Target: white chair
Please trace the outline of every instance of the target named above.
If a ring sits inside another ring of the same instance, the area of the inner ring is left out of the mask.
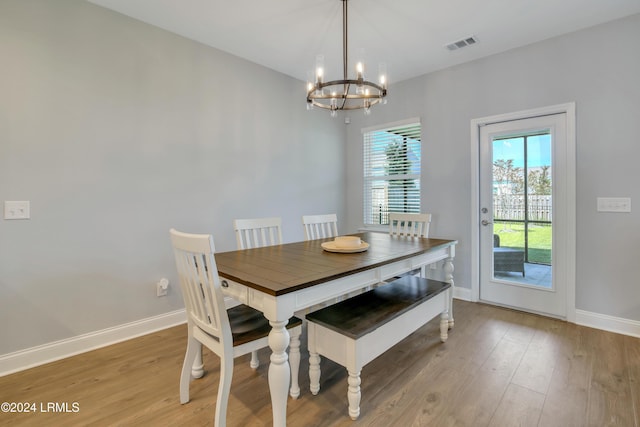
[[[337,214],[326,214],[322,215],[306,215],[301,218],[305,229],[305,240],[312,240],[324,238],[336,237],[338,235],[337,224]]]
[[[280,244],[282,240],[281,229],[281,218],[275,217],[271,218],[243,219],[234,220],[233,225],[236,236],[237,246],[239,250],[255,248]],[[250,366],[253,370],[259,366],[259,360],[257,356],[257,352],[252,352]]]
[[[431,214],[427,213],[423,214],[395,213],[389,213],[389,231],[390,235],[395,235],[428,238],[431,219]]]
[[[429,231],[431,219],[431,214],[427,213],[422,214],[402,213],[389,213],[389,231],[390,235],[427,238],[429,237]],[[426,268],[424,265],[420,270],[421,277],[426,278]],[[417,270],[407,274],[417,274]]]
[[[179,280],[182,290],[188,321],[188,343],[180,379],[180,400],[183,404],[189,402],[189,387],[192,366],[199,351],[200,345],[204,345],[220,357],[220,377],[215,416],[215,427],[222,427],[226,425],[226,413],[233,373],[234,358],[268,346],[268,335],[271,329],[269,323],[262,313],[245,305],[239,305],[228,310],[225,309],[224,298],[214,256],[215,249],[212,236],[204,234],[189,234],[170,229],[170,237],[174,251]],[[299,396],[298,376],[300,356],[301,319],[292,317],[286,327],[290,330],[291,396],[295,397]]]
[[[239,250],[276,245],[281,244],[282,240],[281,227],[281,218],[273,217],[275,218],[239,219],[234,220],[234,229],[236,234],[237,246]]]

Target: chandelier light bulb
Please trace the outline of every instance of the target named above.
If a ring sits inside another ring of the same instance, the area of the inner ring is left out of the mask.
[[[362,62],[358,62],[356,65],[356,78],[358,82],[357,85],[356,90],[356,94],[361,96],[364,92],[364,85],[362,84],[364,79],[363,76],[363,67],[364,69]]]
[[[358,62],[356,66],[357,78],[359,80],[363,79],[363,71],[364,67],[362,63],[363,62]]]
[[[378,65],[379,71],[378,69],[379,76],[379,80],[380,86],[385,89],[387,88],[387,68],[386,63],[381,63]]]
[[[316,55],[316,83],[318,86],[322,84],[324,73],[324,55],[318,54],[320,55]],[[320,86],[318,89],[321,90]]]

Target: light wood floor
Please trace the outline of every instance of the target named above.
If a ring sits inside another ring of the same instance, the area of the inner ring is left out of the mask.
[[[366,366],[362,373],[361,419],[353,423],[347,415],[346,371],[326,358],[322,362],[321,390],[318,396],[310,395],[306,351],[301,362],[301,397],[288,403],[288,425],[301,427],[324,426],[500,426],[593,426],[640,427],[640,339],[605,332],[550,319],[485,305],[455,301],[455,325],[446,344],[440,343],[436,319]],[[59,426],[212,426],[218,377],[218,360],[205,351],[206,376],[191,383],[191,403],[180,405],[178,395],[178,379],[185,347],[185,327],[181,326],[22,372],[0,378],[0,402],[69,403],[77,402],[79,411],[75,413],[56,413],[0,414],[0,425]],[[228,412],[228,426],[271,426],[271,412],[267,378],[269,350],[261,350],[258,371],[249,369],[247,356],[236,360]]]

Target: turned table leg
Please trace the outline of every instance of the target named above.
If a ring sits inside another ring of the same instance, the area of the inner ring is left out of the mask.
[[[454,326],[453,303],[453,296],[454,286],[453,273],[454,269],[453,260],[453,256],[446,259],[444,264],[445,280],[446,282],[450,283],[451,287],[449,293],[449,316],[448,325],[449,329],[452,329]]]
[[[268,342],[272,352],[270,359],[270,364],[268,373],[269,385],[272,403],[273,419],[273,427],[286,427],[287,393],[290,381],[290,368],[286,351],[290,341],[290,335],[286,328],[287,320],[284,321],[269,321],[272,328],[269,334]]]

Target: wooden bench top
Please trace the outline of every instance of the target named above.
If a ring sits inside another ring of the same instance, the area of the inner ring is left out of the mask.
[[[415,307],[423,302],[432,298],[450,287],[449,283],[412,276],[404,276],[394,281],[372,290],[311,313],[306,316],[308,320],[354,339],[360,338]]]

